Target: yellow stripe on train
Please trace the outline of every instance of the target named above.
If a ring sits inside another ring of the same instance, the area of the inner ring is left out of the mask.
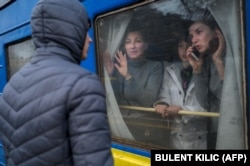
[[[150,158],[142,156],[128,152],[112,148],[112,152],[114,160],[114,165],[117,166],[150,166]]]

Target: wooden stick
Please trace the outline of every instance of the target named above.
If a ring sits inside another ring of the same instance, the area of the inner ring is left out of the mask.
[[[194,111],[180,110],[178,113],[178,114],[183,115],[194,115],[198,116],[213,117],[219,117],[220,115],[219,113],[213,112],[200,112]],[[134,110],[140,111],[155,112],[155,109],[153,108],[145,107],[131,106],[119,105],[120,108]]]

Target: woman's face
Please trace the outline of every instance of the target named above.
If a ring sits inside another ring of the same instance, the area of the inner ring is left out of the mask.
[[[209,26],[205,24],[200,22],[195,22],[197,23],[192,24],[189,29],[189,34],[192,44],[199,52],[199,53],[204,54],[208,51],[209,47],[209,42],[216,37],[215,31],[212,30]]]
[[[188,47],[188,43],[186,41],[182,40],[183,41],[178,42],[178,52],[179,58],[180,58],[182,62],[187,62],[188,60],[187,61],[186,51]]]
[[[136,31],[134,32],[129,32],[125,40],[125,49],[127,54],[130,59],[136,59],[142,57],[144,52],[147,48],[147,44],[144,40],[140,32]]]

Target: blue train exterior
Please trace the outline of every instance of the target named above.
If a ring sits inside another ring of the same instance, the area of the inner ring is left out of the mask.
[[[6,46],[10,43],[14,43],[21,40],[32,37],[31,36],[30,17],[32,8],[38,0],[14,0],[9,2],[5,5],[0,8],[0,94],[8,80],[7,72],[8,68],[6,65],[6,53],[7,55]],[[128,144],[114,141],[112,145],[113,152],[115,159],[117,165],[121,165],[125,163],[131,163],[135,165],[150,165],[150,151],[143,148],[137,148]],[[104,13],[108,12],[142,2],[139,0],[83,0],[82,3],[87,8],[89,16],[92,21],[94,25],[90,30],[90,34],[95,43],[96,38],[94,21],[96,17]],[[247,86],[246,96],[247,104],[247,111],[245,116],[247,116],[247,128],[246,132],[247,137],[246,146],[250,143],[249,138],[249,131],[250,125],[249,121],[250,117],[250,104],[249,100],[250,92],[249,84],[250,74],[250,10],[250,1],[247,0],[242,1],[245,6],[241,8],[244,14],[244,18],[243,22],[245,23],[244,28],[246,33],[245,33],[243,38],[246,42],[245,48],[246,54],[245,60],[246,68],[246,74],[245,74]],[[91,44],[89,51],[88,59],[81,63],[81,67],[82,66],[95,73],[99,74],[98,66],[97,51],[97,47],[95,44]],[[0,166],[4,165],[4,156],[2,145],[0,145]]]

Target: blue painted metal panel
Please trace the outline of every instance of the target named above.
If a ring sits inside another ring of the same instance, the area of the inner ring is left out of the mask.
[[[5,166],[4,153],[3,148],[0,140],[0,166]]]
[[[33,7],[37,1],[38,0],[28,0],[30,1],[22,0],[17,0],[15,1],[1,10],[0,11],[0,19],[1,23],[0,30],[0,35],[5,31],[12,28],[13,27],[30,19],[31,12]]]
[[[122,145],[124,144],[112,143],[112,148],[113,148],[124,151],[139,155],[146,157],[150,157],[151,156],[149,151],[147,151],[140,149],[128,146]]]

